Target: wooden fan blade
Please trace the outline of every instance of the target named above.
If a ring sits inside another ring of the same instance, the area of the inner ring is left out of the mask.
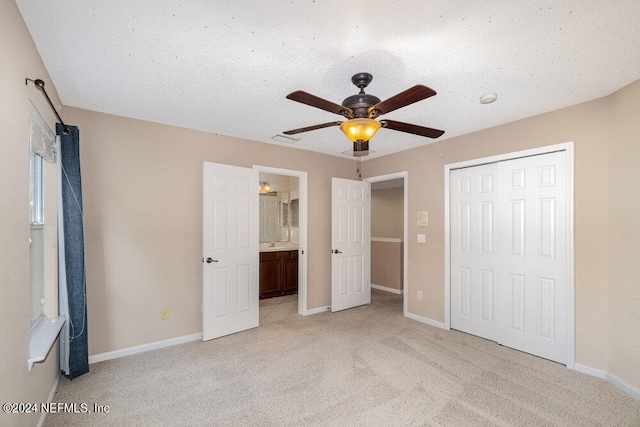
[[[303,91],[295,91],[286,96],[286,98],[330,112],[351,118],[353,115],[353,111],[349,108],[323,99]]]
[[[396,121],[392,120],[379,120],[382,126],[389,129],[413,134],[426,137],[433,138],[437,138],[444,134],[444,131],[420,126]]]
[[[432,89],[423,85],[417,85],[400,93],[369,108],[369,113],[375,110],[378,112],[374,116],[385,114],[410,104],[414,103],[432,96],[436,95],[436,92]]]
[[[335,122],[330,122],[311,126],[292,130],[287,131],[283,132],[283,134],[290,135],[309,131],[323,128],[335,126],[338,126],[343,122],[339,121],[333,121]]]

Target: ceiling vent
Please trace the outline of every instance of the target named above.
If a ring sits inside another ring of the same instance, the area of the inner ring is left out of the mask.
[[[291,144],[293,144],[299,141],[301,139],[285,135],[279,134],[278,134],[270,138],[275,141],[280,142]]]

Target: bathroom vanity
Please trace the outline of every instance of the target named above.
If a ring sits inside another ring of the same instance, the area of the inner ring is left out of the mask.
[[[298,250],[297,245],[288,242],[285,244],[281,243],[277,243],[273,246],[267,243],[260,244],[260,299],[268,298],[298,293]]]

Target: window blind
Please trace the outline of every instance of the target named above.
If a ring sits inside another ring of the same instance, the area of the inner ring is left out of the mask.
[[[31,104],[29,112],[30,136],[30,147],[33,152],[41,156],[46,161],[50,163],[55,163],[57,153],[55,147],[55,136],[35,107]]]

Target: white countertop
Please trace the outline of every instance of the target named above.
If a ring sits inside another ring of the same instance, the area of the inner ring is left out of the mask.
[[[298,244],[293,242],[275,242],[274,246],[267,242],[268,243],[259,243],[259,251],[262,252],[286,251],[294,250],[298,250],[299,248]]]

